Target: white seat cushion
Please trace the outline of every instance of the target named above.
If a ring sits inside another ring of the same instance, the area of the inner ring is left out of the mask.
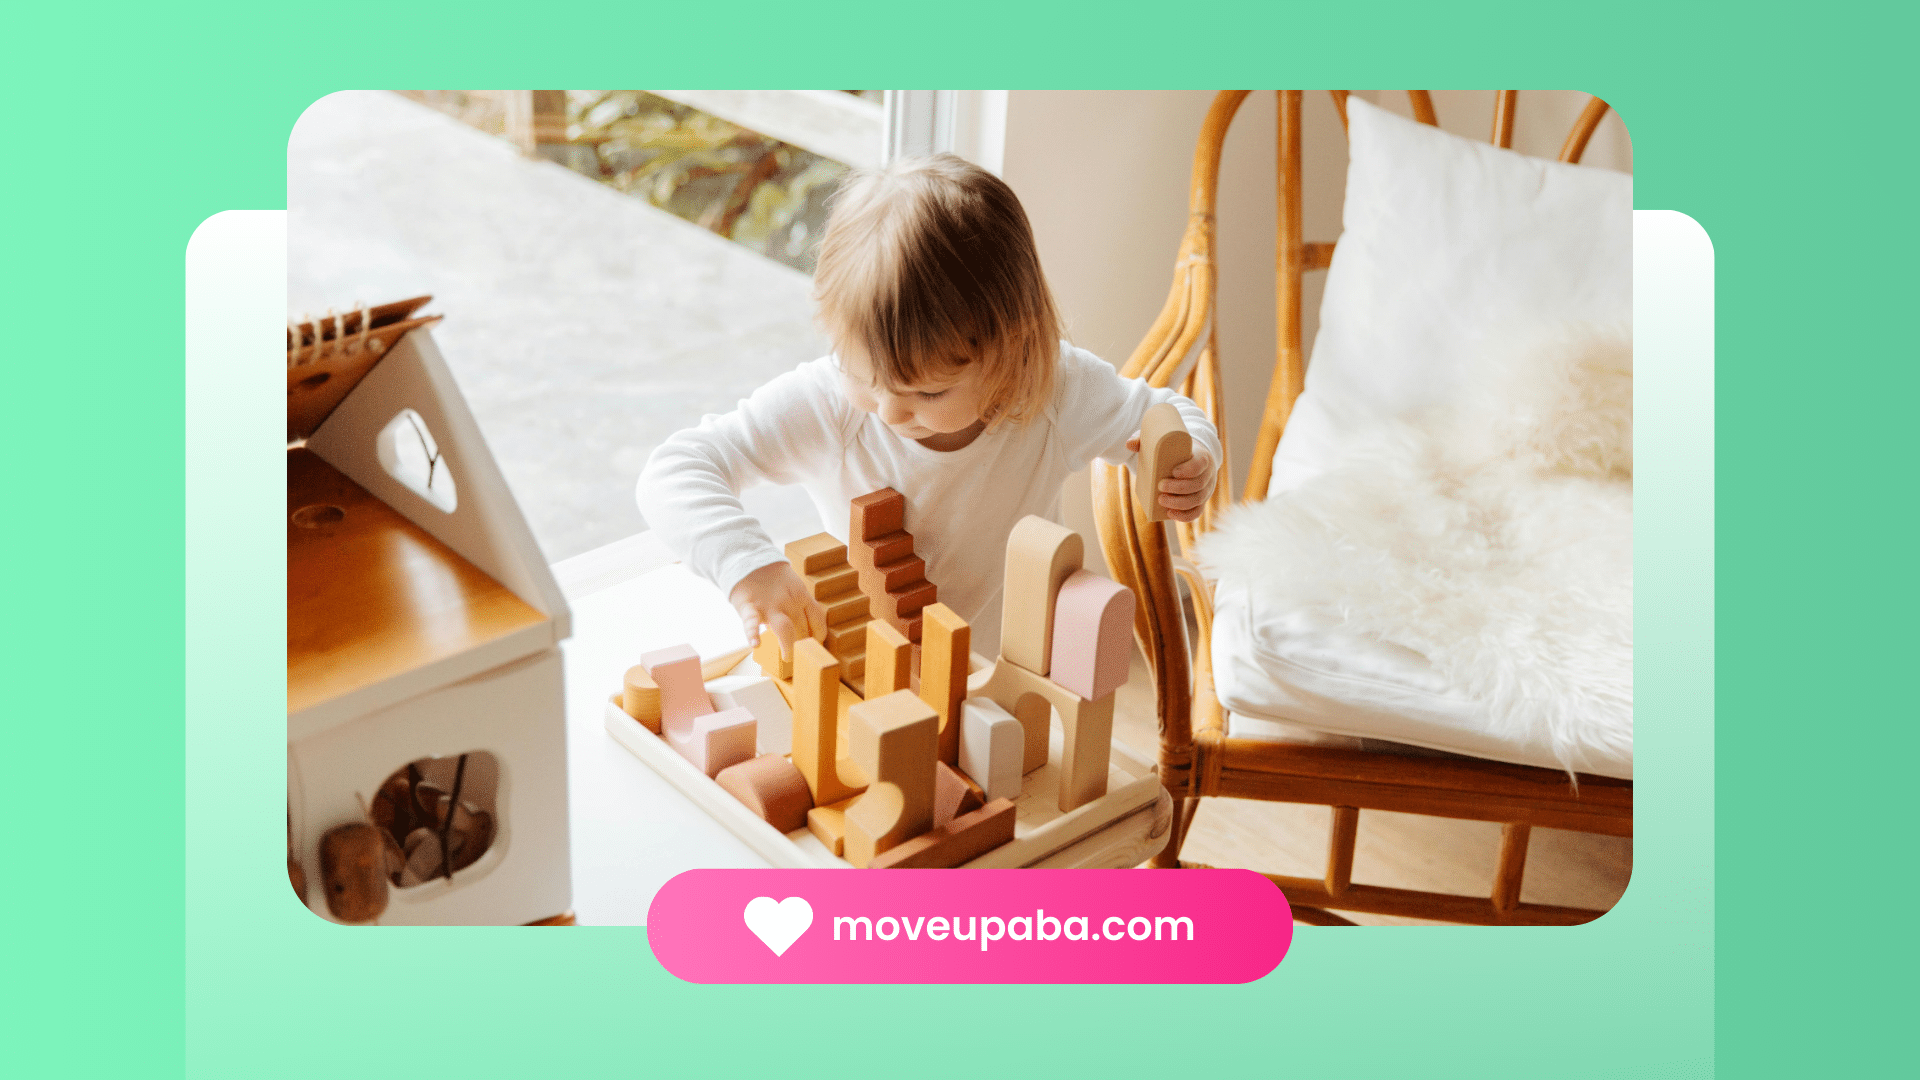
[[[1353,98],[1349,100],[1350,164],[1342,235],[1329,274],[1312,364],[1274,460],[1268,500],[1279,499],[1346,463],[1371,429],[1439,412],[1471,398],[1488,352],[1540,331],[1580,325],[1621,328],[1631,319],[1631,178],[1624,174],[1531,159],[1407,121]],[[1219,699],[1233,713],[1230,735],[1252,738],[1288,738],[1287,724],[1358,739],[1376,739],[1493,760],[1631,778],[1631,745],[1583,750],[1572,763],[1556,756],[1541,729],[1492,722],[1484,704],[1455,689],[1419,652],[1342,628],[1326,608],[1286,608],[1227,574],[1217,585],[1212,656]]]

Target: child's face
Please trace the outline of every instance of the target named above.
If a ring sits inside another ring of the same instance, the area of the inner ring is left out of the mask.
[[[878,416],[901,438],[921,440],[962,432],[982,422],[984,408],[979,365],[968,365],[911,386],[887,387],[879,385],[866,358],[857,354],[841,354],[844,392],[855,407]]]

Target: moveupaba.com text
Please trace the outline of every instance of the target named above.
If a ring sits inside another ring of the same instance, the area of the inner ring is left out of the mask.
[[[1033,915],[1001,916],[833,916],[833,941],[918,941],[978,943],[979,950],[986,951],[993,942],[1193,941],[1195,932],[1194,920],[1186,916],[1050,916],[1038,908]]]

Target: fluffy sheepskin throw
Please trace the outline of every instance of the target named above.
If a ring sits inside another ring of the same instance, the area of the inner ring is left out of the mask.
[[[1213,578],[1243,581],[1267,611],[1313,609],[1347,630],[1406,647],[1424,656],[1457,693],[1482,702],[1496,726],[1517,737],[1544,736],[1569,772],[1594,751],[1628,757],[1632,738],[1632,360],[1626,333],[1582,331],[1485,363],[1486,373],[1451,407],[1358,434],[1341,466],[1258,504],[1237,508],[1204,542],[1197,554]]]

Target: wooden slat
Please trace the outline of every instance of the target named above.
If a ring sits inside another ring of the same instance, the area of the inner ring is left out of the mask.
[[[1304,381],[1304,355],[1302,347],[1301,314],[1302,273],[1305,267],[1301,227],[1302,196],[1301,137],[1301,91],[1278,91],[1277,145],[1278,149],[1276,289],[1277,355],[1243,496],[1246,501],[1263,500],[1271,476],[1273,455]]]
[[[1566,163],[1579,163],[1593,134],[1609,109],[1608,104],[1597,96],[1592,98],[1577,119],[1563,146],[1559,160]]]
[[[1337,242],[1309,242],[1304,245],[1303,268],[1307,270],[1320,270],[1329,268]]]
[[[1359,816],[1358,808],[1350,806],[1333,806],[1330,832],[1328,868],[1325,881],[1327,892],[1335,896],[1342,895],[1350,885]]]
[[[1503,148],[1511,148],[1513,135],[1517,90],[1501,90],[1496,93],[1495,109],[1492,126],[1491,141],[1493,145]]]
[[[1430,93],[1425,90],[1409,90],[1408,94],[1414,118],[1417,122],[1431,126],[1438,126],[1437,114],[1434,108]]]
[[[1291,907],[1294,921],[1317,926],[1353,926],[1357,924],[1339,915],[1321,908],[1305,907]]]
[[[1437,789],[1416,785],[1395,785],[1251,772],[1234,767],[1238,762],[1228,750],[1217,779],[1197,788],[1205,795],[1322,805],[1351,805],[1361,808],[1471,820],[1504,822],[1519,821],[1532,825],[1619,836],[1632,836],[1632,813],[1612,808],[1587,808],[1567,801],[1508,797]],[[1196,778],[1204,782],[1206,774],[1197,771]]]
[[[1497,868],[1491,896],[1491,901],[1495,909],[1504,914],[1518,906],[1531,830],[1529,825],[1521,823],[1505,823],[1503,827]]]
[[[1355,884],[1339,897],[1328,894],[1321,882],[1303,878],[1265,874],[1281,888],[1294,910],[1322,908],[1479,925],[1579,925],[1606,914],[1601,910],[1520,903],[1501,913],[1488,898]]]

